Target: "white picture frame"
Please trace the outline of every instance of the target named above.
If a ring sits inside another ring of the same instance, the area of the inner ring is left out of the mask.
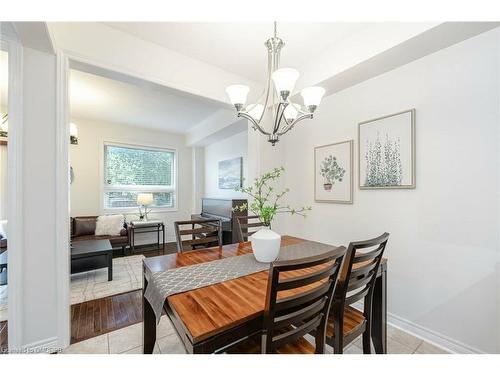
[[[354,173],[353,166],[353,151],[354,140],[348,140],[316,147],[314,148],[314,190],[315,202],[326,203],[330,203],[353,204],[353,177]]]

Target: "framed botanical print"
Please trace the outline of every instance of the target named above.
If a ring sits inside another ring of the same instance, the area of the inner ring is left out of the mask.
[[[314,151],[314,176],[315,202],[341,203],[353,203],[353,139],[347,141],[316,147]]]
[[[359,123],[358,128],[358,160],[359,164],[358,175],[360,189],[414,188],[415,188],[415,108],[390,115]]]

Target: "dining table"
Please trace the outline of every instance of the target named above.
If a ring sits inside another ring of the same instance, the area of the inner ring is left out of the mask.
[[[252,336],[258,335],[262,332],[268,277],[268,269],[233,279],[171,295],[165,298],[163,310],[171,321],[187,352],[191,354],[217,353]],[[251,241],[216,247],[147,258],[143,259],[143,353],[152,354],[156,340],[156,326],[158,321],[155,311],[145,296],[150,278],[156,273],[178,268],[239,256],[252,253]],[[387,259],[383,258],[381,262],[375,283],[372,308],[371,336],[376,354],[386,353],[387,347]],[[305,244],[307,240],[291,236],[282,236],[281,247],[285,252],[287,246]]]

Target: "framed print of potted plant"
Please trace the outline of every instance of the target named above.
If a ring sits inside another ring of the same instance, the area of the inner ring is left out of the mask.
[[[315,202],[342,203],[353,203],[353,139],[346,141],[316,147],[314,153],[314,176]]]
[[[359,160],[358,176],[360,189],[410,189],[415,188],[415,108],[359,123],[358,128],[358,143]]]

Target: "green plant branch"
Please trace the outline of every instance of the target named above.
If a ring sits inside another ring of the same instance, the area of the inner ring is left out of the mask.
[[[301,216],[306,217],[305,211],[311,211],[311,207],[302,207],[298,209],[291,208],[289,205],[285,206],[279,204],[280,200],[289,192],[288,188],[278,193],[274,193],[274,188],[271,184],[279,179],[284,171],[284,167],[278,167],[269,172],[265,173],[260,177],[255,179],[253,184],[246,187],[237,188],[234,190],[247,194],[255,200],[250,204],[244,204],[233,209],[236,211],[250,211],[255,215],[259,216],[260,220],[267,226],[270,226],[276,214],[281,213],[288,213]]]

